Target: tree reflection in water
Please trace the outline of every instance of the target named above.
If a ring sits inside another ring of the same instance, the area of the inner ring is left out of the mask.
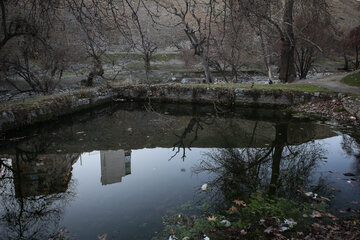
[[[58,224],[62,215],[65,206],[74,196],[74,183],[71,179],[72,164],[77,160],[79,154],[59,154],[41,155],[41,148],[35,147],[36,151],[23,150],[17,149],[15,155],[1,158],[0,193],[0,221],[2,232],[2,239],[48,239],[55,236],[59,228]]]
[[[179,154],[182,149],[182,155],[181,157],[183,161],[185,160],[186,156],[186,149],[187,147],[190,151],[194,142],[198,140],[198,137],[199,131],[204,129],[203,125],[210,125],[214,123],[214,119],[207,119],[205,118],[203,119],[199,117],[195,117],[191,118],[181,135],[173,134],[178,138],[177,142],[173,144],[173,151],[175,151],[175,153],[170,157],[169,161]]]
[[[349,156],[353,156],[356,160],[354,163],[353,170],[354,168],[354,174],[359,174],[360,172],[360,145],[359,140],[348,135],[343,135],[341,144],[342,148]]]
[[[270,195],[285,196],[293,199],[300,188],[309,188],[312,172],[324,157],[325,151],[319,142],[311,141],[297,145],[288,145],[288,124],[285,123],[275,124],[276,136],[273,142],[268,146],[261,148],[239,148],[217,149],[205,154],[205,159],[197,166],[192,169],[195,174],[206,172],[212,175],[212,179],[209,185],[213,191],[213,197],[215,202],[228,203],[236,199],[246,199],[248,195],[258,190],[266,191]]]

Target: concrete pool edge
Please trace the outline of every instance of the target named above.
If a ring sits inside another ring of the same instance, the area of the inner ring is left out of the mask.
[[[29,126],[33,124],[58,118],[70,114],[115,102],[133,101],[144,102],[179,103],[216,104],[255,107],[283,108],[300,104],[325,100],[337,97],[337,94],[326,92],[305,92],[297,90],[244,88],[228,87],[221,87],[214,85],[187,85],[174,84],[170,85],[147,85],[125,86],[112,86],[83,89],[68,93],[63,93],[45,96],[41,96],[14,102],[5,103],[0,105],[0,133],[22,127]]]

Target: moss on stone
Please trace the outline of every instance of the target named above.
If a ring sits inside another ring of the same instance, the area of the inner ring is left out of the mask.
[[[188,85],[182,85],[185,87],[190,87],[195,88],[193,87],[202,88],[218,88],[245,89],[249,89],[272,90],[297,91],[314,93],[317,92],[328,92],[326,93],[332,92],[331,90],[317,86],[312,85],[308,84],[280,84],[264,85],[260,85],[262,84],[251,86],[253,85],[247,84],[211,84],[213,85],[207,84],[190,84]]]

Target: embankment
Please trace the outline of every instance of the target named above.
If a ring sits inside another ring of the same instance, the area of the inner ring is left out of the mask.
[[[280,108],[305,103],[329,99],[335,96],[333,94],[325,92],[305,92],[294,90],[268,89],[255,89],[251,88],[245,89],[230,86],[202,85],[140,85],[136,86],[103,87],[80,90],[70,93],[45,96],[38,97],[15,102],[11,102],[0,105],[0,132],[2,132],[21,127],[27,126],[32,124],[59,118],[59,117],[92,108],[101,105],[109,104],[118,101],[133,101],[175,103],[192,103],[224,105],[259,106],[263,107]]]

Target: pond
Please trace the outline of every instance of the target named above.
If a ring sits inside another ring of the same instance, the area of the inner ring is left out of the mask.
[[[360,170],[359,136],[356,129],[341,128],[329,123],[293,118],[289,112],[267,109],[238,108],[227,111],[218,107],[210,106],[164,104],[151,106],[133,103],[123,103],[63,118],[59,120],[4,134],[0,143],[1,170],[0,187],[0,239],[51,239],[55,234],[64,233],[70,239],[150,239],[160,233],[164,227],[162,217],[175,215],[183,204],[194,204],[201,198],[207,198],[214,208],[221,203],[239,198],[246,199],[250,194],[259,190],[282,197],[299,198],[300,193],[311,191],[329,199],[331,207],[335,213],[338,209],[355,208],[360,198],[359,178]],[[205,196],[201,189],[204,184],[208,184],[209,191]]]

